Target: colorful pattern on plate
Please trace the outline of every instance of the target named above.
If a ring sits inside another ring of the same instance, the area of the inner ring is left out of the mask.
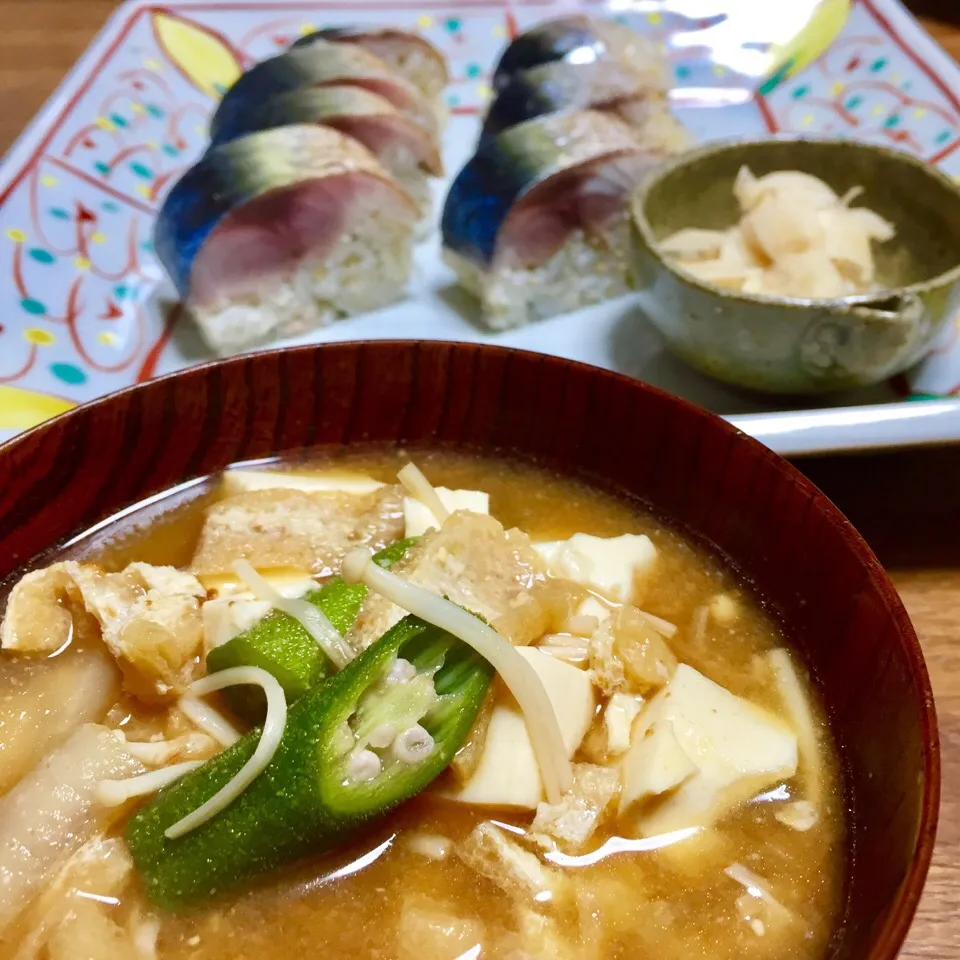
[[[608,8],[604,0],[468,0],[406,4],[403,0],[307,2],[183,0],[158,8],[142,0],[121,7],[5,162],[0,178],[0,268],[9,276],[0,299],[0,440],[83,401],[207,357],[186,332],[173,336],[177,316],[171,290],[155,261],[150,242],[154,212],[171,182],[204,149],[207,123],[218,96],[249,64],[284,49],[297,37],[317,27],[350,22],[391,22],[418,28],[450,58],[452,82],[446,95],[454,120],[475,126],[473,116],[489,96],[488,72],[506,38],[528,25],[577,7],[602,16]],[[915,26],[894,0],[807,0],[764,14],[765,5],[716,1],[716,13],[693,18],[678,12],[677,0],[650,0],[640,13],[622,13],[623,3],[612,4],[613,15],[665,42],[676,81],[672,99],[678,113],[700,139],[768,131],[818,132],[866,138],[903,147],[960,176],[960,71]],[[921,369],[895,386],[903,393],[960,395],[960,333],[955,329]],[[431,331],[399,319],[384,328],[344,324],[324,339],[379,335],[488,339],[441,304]],[[516,345],[571,355],[609,366],[622,366],[589,344],[565,347],[543,327],[541,336],[516,337]],[[720,403],[681,386],[680,391],[721,409]],[[432,299],[447,279],[442,274],[427,296]]]

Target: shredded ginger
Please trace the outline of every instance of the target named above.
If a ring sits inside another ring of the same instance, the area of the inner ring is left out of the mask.
[[[660,241],[661,252],[676,258],[678,265],[696,278],[745,293],[798,298],[829,299],[877,290],[872,241],[887,242],[896,234],[893,226],[869,208],[849,206],[863,191],[857,187],[840,197],[822,180],[796,170],[775,171],[757,179],[746,166],[741,168],[732,187],[741,211],[741,221],[727,230],[683,229]]]

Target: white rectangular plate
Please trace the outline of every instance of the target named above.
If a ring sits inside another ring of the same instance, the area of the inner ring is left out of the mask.
[[[464,162],[476,141],[479,111],[489,94],[485,77],[512,32],[574,8],[620,18],[664,41],[676,84],[670,95],[677,114],[700,140],[790,131],[855,137],[902,147],[960,177],[960,69],[894,0],[855,0],[845,16],[843,0],[796,0],[788,5],[706,0],[523,0],[268,2],[264,0],[178,0],[161,9],[143,0],[133,0],[120,8],[5,160],[0,175],[0,271],[10,270],[0,292],[0,439],[110,391],[211,358],[209,352],[171,307],[172,293],[151,251],[152,218],[168,187],[205,147],[206,125],[220,91],[248,64],[284,49],[296,36],[318,26],[349,22],[392,22],[420,29],[449,56],[453,80],[447,94],[453,116],[445,136],[445,161],[451,175]],[[388,337],[489,342],[574,358],[644,379],[709,407],[785,455],[960,440],[960,327],[953,325],[925,363],[889,384],[785,410],[781,401],[740,394],[698,375],[665,353],[658,338],[628,298],[499,335],[477,326],[469,304],[442,263],[436,235],[418,249],[416,275],[404,302],[288,343]]]

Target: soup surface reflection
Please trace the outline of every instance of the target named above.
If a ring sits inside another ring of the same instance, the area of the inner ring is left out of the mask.
[[[463,789],[451,772],[332,852],[301,859],[228,893],[173,913],[153,907],[124,847],[124,824],[142,798],[120,808],[90,843],[117,840],[84,863],[82,849],[65,866],[54,858],[44,879],[18,904],[0,904],[0,957],[21,960],[151,960],[277,960],[308,956],[427,960],[463,958],[581,960],[732,958],[811,960],[824,956],[842,900],[844,820],[838,763],[823,718],[802,670],[795,671],[814,724],[800,730],[797,709],[771,651],[784,649],[785,638],[754,596],[718,559],[632,504],[525,465],[431,452],[411,456],[435,487],[489,493],[489,514],[507,529],[518,528],[535,544],[565,541],[578,532],[600,538],[647,535],[656,552],[630,586],[640,646],[628,649],[622,635],[611,633],[620,675],[596,679],[613,662],[603,653],[596,599],[530,643],[533,656],[547,655],[594,679],[591,718],[571,757],[576,772],[584,765],[616,771],[616,789],[577,842],[549,826],[549,814],[518,806],[482,806],[442,796]],[[84,722],[121,730],[127,742],[162,744],[197,733],[172,697],[143,690],[128,664],[120,673],[102,644],[97,616],[75,611],[70,644],[54,656],[0,652],[0,809],[37,774],[35,750],[54,751]],[[228,501],[218,480],[107,526],[72,545],[67,558],[121,572],[132,563],[192,566],[212,598],[214,578],[194,558],[212,558],[226,541],[211,539],[209,510]],[[740,743],[748,726],[733,727],[712,701],[687,706],[707,711],[701,750],[729,749],[738,772],[724,780],[716,759],[677,750],[685,730],[681,707],[662,699],[686,676],[749,702],[742,724],[760,723],[755,743]],[[313,473],[342,468],[392,485],[409,455],[381,452],[283,465],[277,469]],[[500,846],[481,863],[469,854],[481,824],[492,825]],[[793,760],[755,759],[759,741],[792,744]],[[627,784],[629,758],[644,739],[657,747],[636,761],[640,787]],[[25,745],[20,714],[44,716]],[[216,696],[210,700],[242,731],[244,721]],[[617,630],[628,622],[617,603],[606,604]],[[60,610],[71,608],[71,587],[57,593]],[[195,741],[196,759],[220,751]],[[76,697],[77,684],[91,692],[87,702]],[[284,521],[299,536],[296,515]],[[489,732],[479,749],[494,750]],[[507,696],[495,680],[497,704]],[[604,580],[600,567],[584,577]],[[461,560],[470,569],[469,541]],[[571,580],[569,562],[558,581]],[[492,793],[512,786],[491,782]],[[320,581],[332,570],[311,571]]]

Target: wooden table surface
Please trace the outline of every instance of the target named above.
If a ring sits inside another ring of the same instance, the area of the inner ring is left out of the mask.
[[[871,544],[895,580],[922,642],[936,693],[944,755],[943,798],[938,845],[926,892],[903,956],[947,960],[960,957],[960,642],[956,639],[960,629],[960,448],[803,460],[799,465],[839,504]],[[112,0],[0,0],[0,140],[0,150],[5,150],[34,115],[116,5]],[[960,28],[928,20],[924,25],[960,61]]]

